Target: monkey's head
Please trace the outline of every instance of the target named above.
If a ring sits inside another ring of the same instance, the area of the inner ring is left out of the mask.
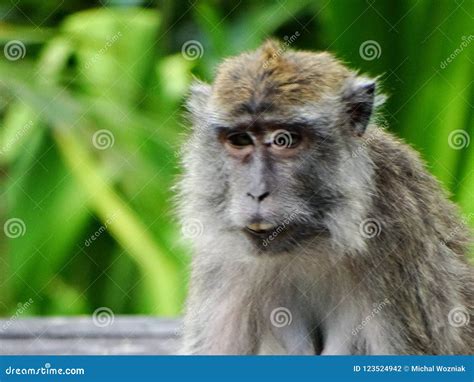
[[[365,152],[353,153],[363,143],[360,138],[365,132],[373,112],[375,96],[375,81],[358,75],[347,68],[329,54],[287,50],[276,42],[270,40],[257,50],[228,59],[219,66],[215,81],[211,86],[200,82],[193,85],[188,103],[193,130],[184,159],[185,172],[182,187],[186,216],[201,221],[204,231],[213,230],[232,235],[238,241],[249,243],[259,252],[275,253],[288,251],[295,246],[325,241],[356,246],[353,234],[365,214],[371,187],[372,165]]]

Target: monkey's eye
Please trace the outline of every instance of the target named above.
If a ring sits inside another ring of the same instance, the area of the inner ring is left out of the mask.
[[[276,130],[272,135],[272,144],[275,148],[280,149],[291,149],[296,147],[300,144],[302,139],[301,135],[295,132],[290,132],[286,130]]]
[[[231,133],[226,136],[226,140],[233,146],[237,148],[243,148],[250,145],[253,145],[253,141],[251,137],[248,133],[243,132],[239,132],[237,133]]]

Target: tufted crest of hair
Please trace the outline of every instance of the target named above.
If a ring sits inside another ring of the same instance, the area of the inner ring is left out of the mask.
[[[231,111],[238,111],[247,110],[251,112],[257,112],[269,109],[276,109],[320,100],[325,95],[340,87],[344,80],[350,76],[350,72],[328,53],[286,52],[279,54],[281,49],[275,41],[269,41],[255,52],[242,55],[224,62],[219,69],[214,85],[214,96],[219,105]]]
[[[226,60],[219,67],[212,89],[206,89],[204,84],[196,83],[192,90],[188,105],[193,114],[201,114],[203,102],[211,101],[214,106],[231,115],[237,115],[242,112],[259,113],[285,110],[289,107],[303,106],[319,101],[325,96],[330,96],[341,90],[344,85],[348,86],[348,80],[356,78],[356,74],[348,69],[330,54],[326,52],[316,53],[312,52],[285,50],[277,41],[269,40],[258,49]]]

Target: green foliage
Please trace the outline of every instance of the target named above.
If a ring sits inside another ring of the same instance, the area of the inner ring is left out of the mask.
[[[2,227],[12,218],[21,219],[19,237],[0,237],[0,314],[13,314],[18,304],[33,299],[27,314],[69,314],[90,313],[98,307],[107,306],[117,313],[150,313],[173,316],[179,313],[185,296],[188,254],[172,212],[172,188],[178,174],[177,159],[186,124],[182,117],[182,102],[193,75],[210,81],[217,63],[225,57],[255,47],[272,35],[287,41],[295,35],[294,48],[329,49],[352,66],[373,75],[382,74],[383,89],[391,95],[385,109],[390,128],[420,150],[434,173],[451,192],[473,224],[474,143],[460,145],[458,139],[474,137],[473,110],[474,81],[472,21],[473,3],[398,2],[334,1],[243,2],[237,5],[220,1],[178,2],[105,1],[101,3],[72,1],[61,4],[46,0],[40,10],[32,0],[17,6],[0,5],[5,21],[0,27],[0,42],[5,49],[0,61],[0,169]],[[203,48],[194,59],[180,50],[189,40],[197,40]],[[9,56],[6,52],[12,41],[20,42],[20,57]],[[360,51],[365,42],[375,41],[375,56]]]

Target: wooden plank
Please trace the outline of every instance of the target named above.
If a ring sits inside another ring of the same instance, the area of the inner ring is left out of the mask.
[[[169,340],[143,339],[144,338],[135,339],[131,338],[127,339],[93,339],[89,338],[63,339],[51,339],[41,338],[37,340],[28,339],[10,340],[0,340],[0,355],[40,355],[44,354],[53,355],[160,355],[177,354],[179,346],[176,341]]]
[[[176,320],[137,316],[115,316],[113,322],[109,320],[108,325],[102,326],[103,323],[95,323],[91,317],[71,317],[37,318],[10,320],[0,320],[0,354],[140,354],[176,354],[179,348],[180,330],[180,321]]]

